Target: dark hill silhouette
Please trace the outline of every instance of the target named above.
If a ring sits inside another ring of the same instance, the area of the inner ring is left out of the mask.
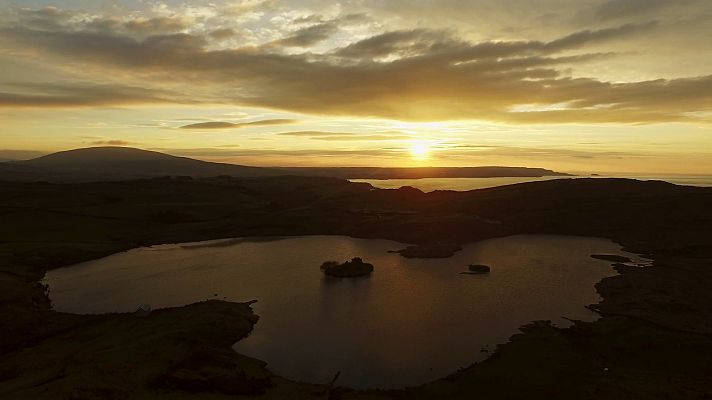
[[[286,175],[318,176],[348,179],[399,179],[444,178],[533,177],[568,175],[540,168],[491,166],[475,167],[431,167],[409,168],[349,167],[281,167],[267,168],[210,162],[128,147],[91,147],[59,152],[24,161],[0,162],[0,180],[21,181],[80,182],[126,180],[167,176],[188,176],[196,178],[211,177],[223,175],[235,177],[256,177]]]
[[[252,177],[282,175],[285,173],[273,169],[203,161],[170,155],[158,152],[125,147],[92,147],[59,152],[33,159],[0,164],[0,179],[15,180],[82,181],[109,180],[123,180],[164,176],[176,176],[207,177],[223,175],[238,177]]]
[[[28,181],[47,180],[47,173],[43,169],[27,165],[22,165],[15,161],[8,161],[6,162],[0,162],[0,180],[17,181]]]

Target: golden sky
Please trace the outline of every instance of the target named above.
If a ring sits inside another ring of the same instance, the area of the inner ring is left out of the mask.
[[[0,149],[46,152],[98,145],[126,145],[204,159],[256,165],[411,166],[457,166],[502,165],[544,167],[563,171],[712,174],[712,2],[708,0],[468,0],[409,1],[357,0],[339,2],[319,0],[172,1],[0,0]]]

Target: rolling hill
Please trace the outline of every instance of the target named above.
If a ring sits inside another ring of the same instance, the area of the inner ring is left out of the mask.
[[[0,164],[0,179],[13,180],[79,181],[124,180],[168,176],[206,177],[224,175],[239,177],[250,177],[284,175],[284,173],[273,169],[202,161],[184,157],[180,157],[157,152],[125,147],[92,147],[59,152],[26,161],[7,162]]]

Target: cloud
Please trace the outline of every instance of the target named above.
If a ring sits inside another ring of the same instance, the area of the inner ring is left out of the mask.
[[[116,146],[123,146],[134,145],[137,143],[121,140],[99,140],[91,142],[92,145],[97,145]]]
[[[218,121],[202,122],[181,126],[180,129],[210,130],[217,129],[236,129],[253,126],[261,126],[282,125],[295,123],[299,121],[292,119],[270,119],[268,120],[262,120],[249,122],[237,123]]]
[[[180,129],[223,129],[236,128],[238,125],[234,123],[217,121],[215,122],[207,122],[197,123],[181,126]]]
[[[153,18],[138,18],[127,21],[123,24],[126,29],[143,35],[147,35],[161,33],[169,33],[181,31],[187,29],[193,24],[188,18],[174,17],[155,17]]]
[[[149,150],[158,151],[181,156],[194,157],[296,157],[319,158],[332,158],[344,160],[344,158],[361,156],[368,157],[394,157],[402,156],[406,150],[402,149],[390,149],[386,148],[378,149],[305,149],[291,150],[269,149],[234,149],[212,148],[179,149],[161,148],[153,148]]]
[[[220,13],[227,17],[239,17],[251,13],[266,10],[273,9],[278,7],[278,0],[244,0],[239,2],[231,2],[226,4],[220,8]]]
[[[396,131],[377,132],[368,134],[369,133],[338,132],[316,131],[294,131],[292,132],[285,132],[279,133],[279,135],[288,136],[306,137],[313,140],[332,141],[376,141],[399,140],[409,140],[413,138],[412,136]]]
[[[163,103],[172,102],[170,93],[157,89],[151,89],[122,85],[76,82],[59,84],[43,82],[33,83],[9,84],[4,86],[11,91],[0,91],[0,106],[5,107],[85,107],[117,105]]]
[[[49,6],[38,9],[22,8],[17,11],[18,24],[19,23],[29,28],[43,29],[48,30],[57,30],[64,29],[64,25],[69,22],[74,15],[72,12],[60,9],[56,7]]]
[[[352,40],[326,52],[283,53],[271,46],[215,47],[209,32],[184,32],[153,34],[139,37],[126,33],[91,30],[81,23],[74,29],[66,29],[66,18],[60,10],[52,10],[33,17],[44,22],[38,25],[7,24],[0,29],[0,47],[26,52],[48,63],[58,61],[62,67],[84,72],[87,79],[96,79],[96,84],[67,85],[61,90],[46,92],[25,85],[23,90],[0,93],[0,105],[21,106],[87,106],[149,102],[171,102],[181,104],[229,104],[269,108],[318,115],[355,116],[427,121],[436,120],[473,119],[517,123],[646,123],[679,121],[708,122],[712,99],[712,75],[683,78],[612,82],[590,77],[572,76],[570,69],[599,59],[615,57],[615,52],[588,51],[589,47],[602,48],[615,41],[627,40],[656,32],[659,22],[630,23],[612,27],[579,30],[548,40],[488,40],[473,42],[450,30],[418,28],[375,33],[362,40]],[[328,25],[338,18],[328,19],[308,18],[316,24],[298,30],[285,38],[287,46],[306,46],[325,40],[333,31]],[[219,129],[238,128],[245,125],[217,121],[208,123],[186,125],[183,129]],[[522,105],[533,105],[531,111],[521,112]],[[116,96],[109,96],[108,88],[115,90]],[[552,105],[562,106],[552,111]]]
[[[283,132],[278,135],[292,136],[313,137],[333,136],[338,135],[350,135],[353,133],[341,133],[322,131],[294,131],[290,132]]]
[[[459,43],[445,31],[435,31],[424,29],[393,31],[373,36],[348,45],[333,53],[338,56],[360,59],[374,59],[396,55],[401,57],[422,54],[430,50],[447,47],[466,46],[466,43]]]
[[[445,147],[447,158],[466,158],[479,157],[483,158],[494,157],[501,157],[513,159],[534,158],[539,158],[543,160],[549,160],[558,158],[575,159],[612,159],[635,158],[645,158],[650,156],[645,154],[622,151],[599,150],[597,151],[564,149],[558,148],[545,148],[518,146],[495,146],[465,145],[463,146]]]
[[[311,139],[317,140],[328,141],[381,141],[404,140],[408,140],[413,139],[412,136],[404,135],[392,135],[374,134],[369,135],[365,135],[343,136],[345,135],[330,136],[312,137]]]
[[[613,28],[609,28],[597,30],[587,30],[576,32],[559,39],[546,43],[544,47],[549,51],[555,51],[579,47],[592,42],[600,42],[629,36],[633,34],[648,31],[657,25],[657,21],[650,21],[645,23],[641,23],[627,24]]]
[[[230,28],[221,28],[211,31],[209,34],[210,37],[217,40],[223,40],[238,36],[238,34],[234,29]]]
[[[188,16],[179,15],[146,17],[142,16],[104,16],[64,10],[54,7],[45,7],[40,9],[20,8],[17,12],[17,21],[20,26],[46,31],[63,31],[67,32],[81,30],[106,33],[129,34],[140,36],[175,33],[189,29],[195,23],[194,19]]]
[[[325,40],[332,36],[332,35],[338,31],[338,26],[332,22],[325,23],[321,23],[297,30],[293,35],[277,41],[275,44],[288,47],[308,47]]]
[[[659,10],[665,7],[678,6],[683,3],[687,3],[687,0],[608,0],[595,8],[595,14],[598,18],[605,19],[618,19],[627,17],[644,15],[654,11]]]
[[[293,22],[298,24],[305,23],[313,23],[311,25],[301,28],[284,38],[280,39],[268,44],[268,46],[300,47],[304,48],[312,46],[328,39],[338,32],[341,27],[351,26],[365,23],[370,19],[364,14],[348,14],[336,18],[325,20],[321,15],[311,15],[304,17],[297,18]]]

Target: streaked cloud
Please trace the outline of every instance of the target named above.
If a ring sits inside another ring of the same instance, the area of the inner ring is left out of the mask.
[[[278,134],[282,136],[290,136],[305,137],[313,140],[332,141],[377,141],[400,140],[408,140],[413,138],[412,135],[407,135],[402,132],[394,131],[364,133],[346,132],[310,131],[294,131],[292,132],[283,132]]]
[[[125,146],[136,145],[137,143],[127,141],[123,140],[114,139],[112,140],[99,140],[91,142],[92,145],[113,146]]]
[[[471,42],[458,37],[453,31],[422,29],[383,32],[321,54],[308,53],[284,54],[273,50],[250,47],[210,49],[210,34],[171,33],[151,35],[139,38],[114,30],[92,30],[85,24],[69,29],[64,13],[55,10],[41,14],[55,17],[54,24],[43,20],[42,29],[11,25],[0,29],[3,45],[33,50],[107,76],[117,73],[135,85],[147,85],[142,91],[112,83],[109,87],[118,96],[104,96],[100,87],[66,87],[61,93],[53,95],[38,94],[35,90],[0,95],[0,104],[32,106],[87,105],[136,102],[213,103],[264,107],[309,114],[365,116],[410,120],[477,119],[515,123],[644,123],[705,120],[690,113],[709,111],[712,75],[679,79],[616,83],[589,78],[571,78],[560,70],[598,58],[616,56],[610,53],[590,52],[584,48],[655,31],[657,22],[632,23],[595,30],[581,30],[549,41],[519,40]],[[332,20],[307,27],[282,40],[285,46],[307,46],[326,39],[336,29]],[[528,105],[566,104],[566,108],[554,111],[512,112],[513,107]],[[224,129],[241,127],[225,121],[188,125],[184,129]],[[131,25],[152,27],[173,26],[171,22],[142,19]],[[167,85],[173,90],[172,96],[161,96],[152,90]]]
[[[206,130],[225,129],[236,129],[254,126],[262,126],[283,125],[296,123],[300,121],[290,119],[270,119],[266,120],[262,120],[247,122],[239,122],[237,123],[221,121],[216,121],[202,122],[185,125],[180,127],[180,129]]]
[[[161,148],[155,148],[151,150],[164,152],[177,155],[203,158],[224,157],[286,157],[331,158],[341,158],[358,156],[371,157],[396,157],[402,155],[405,151],[404,149],[392,148],[370,149],[304,149],[290,150],[268,149],[234,149],[212,148],[179,149]]]
[[[343,27],[366,22],[370,19],[364,14],[349,14],[325,21],[320,15],[312,15],[295,19],[294,23],[315,23],[301,28],[283,38],[269,44],[289,47],[310,47],[328,39],[338,32]]]
[[[293,47],[308,47],[318,43],[327,39],[338,31],[337,23],[329,22],[313,25],[297,30],[294,34],[285,38],[279,40],[274,43],[282,46]]]
[[[44,82],[30,83],[24,82],[7,84],[0,88],[0,107],[23,107],[27,108],[44,107],[88,107],[139,104],[166,103],[174,102],[175,94],[167,92],[157,88],[150,89],[146,88],[121,84],[114,84],[79,82],[55,83]]]

